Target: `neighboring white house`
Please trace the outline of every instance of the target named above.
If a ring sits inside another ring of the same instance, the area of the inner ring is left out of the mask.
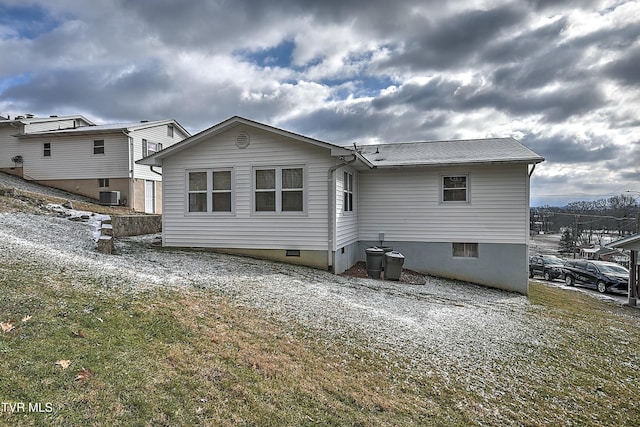
[[[0,151],[2,159],[1,168],[42,184],[99,199],[103,196],[139,211],[151,213],[160,213],[162,208],[162,171],[139,165],[135,161],[185,139],[190,135],[181,125],[174,120],[96,125],[86,120],[82,122],[77,118],[38,119],[0,121]],[[9,161],[16,156],[21,156],[21,165]]]
[[[365,248],[375,245],[391,246],[405,255],[405,267],[421,272],[479,283],[527,294],[528,275],[529,179],[535,165],[544,159],[512,138],[385,144],[348,147],[331,144],[239,117],[233,117],[138,162],[163,168],[164,181],[163,216],[163,245],[175,247],[199,247],[308,265],[341,273],[365,257]]]
[[[51,130],[70,129],[86,126],[91,126],[95,124],[81,115],[71,116],[52,116],[45,118],[34,117],[33,115],[29,114],[22,116],[17,116],[12,119],[0,116],[0,170],[17,175],[22,175],[22,161],[24,153],[20,141],[16,136],[21,134],[46,130]]]

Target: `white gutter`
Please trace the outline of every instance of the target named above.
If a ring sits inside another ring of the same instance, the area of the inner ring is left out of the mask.
[[[327,175],[328,195],[328,255],[328,266],[335,272],[334,265],[333,253],[334,239],[334,226],[336,215],[336,197],[333,175],[336,170],[340,168],[352,164],[359,158],[354,154],[352,159],[348,161],[343,160],[341,164],[336,165],[328,169]]]

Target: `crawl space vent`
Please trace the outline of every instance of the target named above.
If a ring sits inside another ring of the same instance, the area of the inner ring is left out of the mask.
[[[246,148],[248,147],[250,143],[249,136],[247,133],[242,132],[237,135],[236,142],[236,146],[241,149]]]

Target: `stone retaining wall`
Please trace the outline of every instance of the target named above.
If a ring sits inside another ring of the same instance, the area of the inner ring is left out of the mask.
[[[113,237],[121,237],[159,233],[162,229],[162,215],[112,215]]]

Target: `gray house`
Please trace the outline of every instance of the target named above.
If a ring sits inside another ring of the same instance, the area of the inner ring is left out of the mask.
[[[236,116],[143,159],[137,163],[162,168],[164,188],[163,207],[163,245],[174,247],[199,247],[302,264],[341,273],[365,257],[365,248],[383,243],[405,254],[405,267],[425,273],[464,280],[527,294],[527,244],[529,221],[529,179],[535,165],[544,159],[512,138],[401,143],[360,146],[343,146],[318,140]]]

